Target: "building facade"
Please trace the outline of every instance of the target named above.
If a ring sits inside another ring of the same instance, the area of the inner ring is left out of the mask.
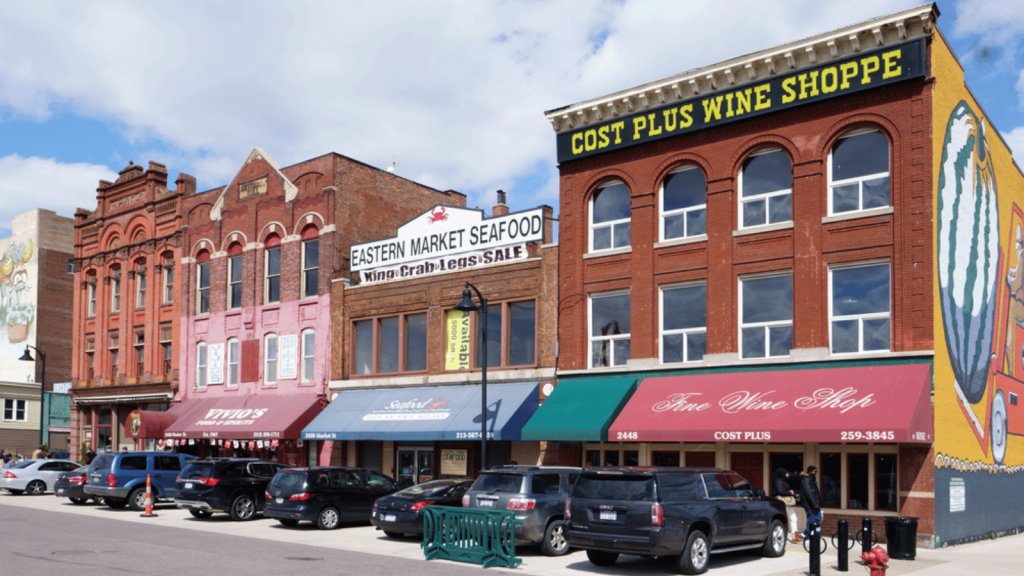
[[[943,545],[1024,527],[1023,514],[998,503],[1022,494],[1018,473],[1024,458],[1016,409],[1020,383],[1020,304],[1021,212],[1012,193],[1022,178],[1007,149],[964,84],[963,70],[935,26],[937,11],[929,5],[546,113],[557,133],[561,192],[561,231],[558,387],[548,402],[553,408],[602,390],[613,396],[586,435],[579,422],[545,423],[543,406],[531,422],[536,440],[585,439],[583,460],[597,464],[714,465],[739,471],[758,488],[769,488],[774,469],[818,467],[828,534],[840,518],[914,516],[925,545]]]

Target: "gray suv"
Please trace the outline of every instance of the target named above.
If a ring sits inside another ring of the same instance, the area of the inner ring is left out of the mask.
[[[550,556],[565,555],[570,550],[563,531],[563,517],[566,499],[580,473],[581,468],[536,466],[507,466],[482,472],[462,500],[463,507],[490,510],[506,510],[515,512],[515,517],[522,522],[516,529],[516,542],[539,544],[543,554]]]

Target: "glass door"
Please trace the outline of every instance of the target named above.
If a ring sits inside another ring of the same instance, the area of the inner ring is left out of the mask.
[[[397,480],[400,486],[409,486],[433,479],[433,449],[407,448],[399,448],[397,457],[398,467]]]

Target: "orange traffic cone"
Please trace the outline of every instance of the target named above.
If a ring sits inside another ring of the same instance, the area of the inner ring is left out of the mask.
[[[157,517],[157,514],[153,514],[153,502],[151,482],[151,476],[147,473],[146,491],[145,512],[139,516],[144,517]]]

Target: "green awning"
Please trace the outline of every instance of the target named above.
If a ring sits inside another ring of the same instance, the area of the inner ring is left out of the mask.
[[[547,441],[607,441],[607,431],[637,387],[635,378],[615,378],[607,379],[561,380],[556,388],[522,429],[522,440]]]

